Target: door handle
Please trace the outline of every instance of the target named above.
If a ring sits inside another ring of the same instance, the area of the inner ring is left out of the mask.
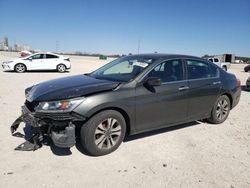
[[[187,86],[181,86],[183,87],[179,87],[179,91],[189,90],[188,89],[190,88]]]
[[[216,81],[218,82],[213,82],[213,85],[221,84],[221,81]]]

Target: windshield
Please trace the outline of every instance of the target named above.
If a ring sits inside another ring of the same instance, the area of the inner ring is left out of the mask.
[[[131,81],[139,75],[145,68],[149,66],[149,64],[153,63],[154,60],[151,58],[135,57],[131,57],[127,56],[127,57],[120,58],[115,60],[110,63],[105,65],[89,75],[98,79],[102,79],[114,81],[128,82]]]

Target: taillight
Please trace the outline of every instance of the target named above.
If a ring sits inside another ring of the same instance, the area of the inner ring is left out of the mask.
[[[241,83],[240,79],[237,79],[237,87],[241,87]]]

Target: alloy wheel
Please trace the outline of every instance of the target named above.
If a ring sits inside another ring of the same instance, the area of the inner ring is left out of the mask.
[[[65,72],[66,69],[64,65],[58,65],[58,71],[61,72]]]
[[[219,120],[223,120],[226,116],[227,118],[227,114],[229,113],[229,105],[227,101],[228,100],[222,99],[218,102],[216,110],[216,116]]]
[[[19,65],[16,65],[16,71],[19,72],[24,72],[25,70],[25,66],[21,64],[17,64]]]
[[[100,149],[109,149],[115,146],[118,141],[119,141],[121,134],[122,129],[120,124],[116,119],[112,118],[108,118],[100,123],[96,128],[94,137],[95,145]]]

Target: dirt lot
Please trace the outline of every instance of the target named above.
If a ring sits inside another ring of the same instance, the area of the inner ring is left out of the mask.
[[[101,157],[91,157],[84,154],[79,144],[69,150],[58,149],[54,147],[45,146],[34,152],[26,152],[14,151],[13,149],[24,141],[22,138],[12,137],[9,128],[12,123],[20,114],[20,107],[24,101],[24,89],[36,83],[50,79],[83,73],[91,71],[107,62],[108,61],[101,61],[96,58],[86,57],[75,57],[71,56],[72,68],[69,73],[62,74],[54,72],[34,72],[19,74],[0,71],[0,102],[1,106],[0,121],[1,130],[0,133],[0,187],[103,187],[220,187],[218,188],[227,187],[250,187],[250,125],[249,121],[250,109],[250,92],[242,91],[241,99],[238,106],[232,110],[227,121],[220,125],[212,125],[204,123],[191,123],[175,127],[175,128],[152,132],[131,137],[125,142],[121,146],[117,151],[109,155]],[[233,65],[229,71],[235,73],[244,85],[249,74],[242,72],[244,65]],[[0,62],[10,58],[18,55],[0,52]],[[19,131],[22,131],[22,125]]]

